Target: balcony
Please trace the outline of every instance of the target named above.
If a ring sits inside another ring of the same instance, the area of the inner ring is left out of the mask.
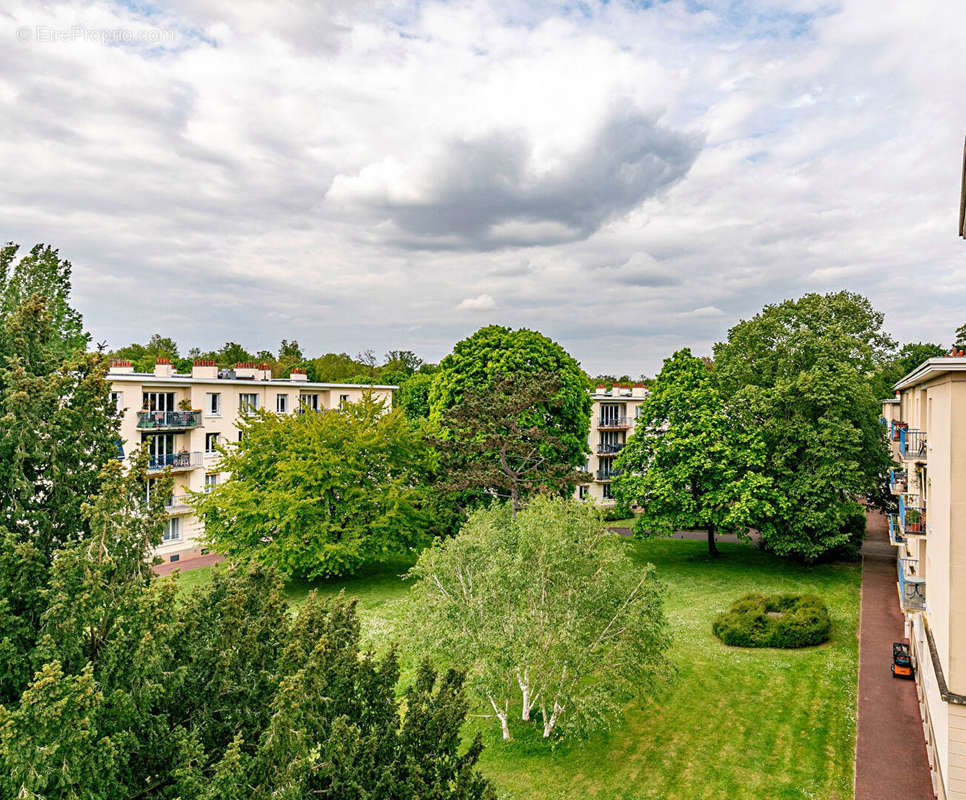
[[[623,443],[611,444],[606,444],[602,443],[598,445],[596,453],[600,456],[616,455],[622,450],[625,445]]]
[[[926,598],[926,583],[924,578],[916,574],[918,565],[918,559],[897,558],[898,588],[900,605],[903,611],[910,612],[925,610]]]
[[[137,430],[143,430],[174,431],[179,430],[188,430],[202,426],[202,411],[138,411],[138,417]]]
[[[900,495],[898,520],[903,536],[907,536],[916,535],[921,536],[925,535],[927,531],[926,524],[926,508],[922,505],[913,505],[907,504],[905,495]]]
[[[596,471],[596,480],[600,482],[610,482],[613,477],[616,477],[622,474],[622,470],[600,469]]]
[[[607,416],[605,417],[600,417],[598,421],[598,428],[602,430],[627,430],[631,425],[631,420],[626,416]]]
[[[899,451],[901,458],[910,460],[923,461],[927,459],[927,441],[925,431],[903,428],[899,430]]]
[[[889,484],[891,493],[898,495],[908,492],[908,481],[906,473],[900,470],[898,472],[894,469],[890,468],[889,472],[890,476]]]
[[[188,494],[180,494],[169,497],[165,504],[166,511],[172,515],[187,513],[191,512],[192,509],[188,501],[190,497]]]
[[[901,430],[908,429],[908,424],[904,422],[894,420],[889,423],[889,434],[888,438],[892,441],[898,442],[900,438],[900,434]]]
[[[202,465],[203,461],[201,452],[189,452],[185,451],[179,453],[159,455],[149,455],[147,470],[150,472],[155,472],[170,468],[172,472],[181,472],[193,469]]]
[[[905,538],[902,534],[899,525],[898,520],[896,515],[889,515],[889,538],[890,542],[893,546],[897,546],[905,542]]]

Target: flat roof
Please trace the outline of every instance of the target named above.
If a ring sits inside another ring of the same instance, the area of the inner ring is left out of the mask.
[[[328,389],[346,388],[353,389],[371,389],[394,390],[400,388],[395,385],[324,383],[295,380],[288,378],[276,378],[257,380],[253,378],[246,379],[242,378],[226,379],[216,377],[212,378],[194,378],[188,375],[175,375],[168,377],[157,376],[152,373],[108,373],[107,380],[130,382],[175,385],[204,384],[213,385],[278,386],[305,388]]]
[[[918,384],[944,373],[966,371],[966,357],[938,357],[928,359],[894,384],[893,389],[900,390]]]
[[[894,397],[884,399],[879,402],[883,404],[890,403],[897,404],[901,402],[900,398]]]

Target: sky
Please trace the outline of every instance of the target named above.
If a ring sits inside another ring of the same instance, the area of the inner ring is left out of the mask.
[[[956,236],[966,116],[966,7],[956,0],[883,3],[879,0],[669,0],[665,2],[450,2],[173,0],[169,2],[13,2],[0,9],[0,237],[23,244],[50,243],[73,263],[74,299],[96,341],[115,347],[159,333],[206,350],[232,340],[254,349],[276,349],[281,338],[297,339],[308,354],[409,349],[434,362],[479,327],[492,323],[537,329],[561,343],[592,374],[655,374],[664,358],[682,346],[705,355],[732,325],[768,304],[814,291],[861,291],[886,315],[886,328],[902,341],[951,342],[954,329],[966,321],[966,242]]]

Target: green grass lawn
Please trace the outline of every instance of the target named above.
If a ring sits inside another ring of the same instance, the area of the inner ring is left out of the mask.
[[[668,588],[667,611],[675,638],[671,657],[678,670],[660,695],[629,709],[624,722],[609,732],[551,750],[526,735],[504,746],[493,721],[473,718],[468,733],[483,730],[487,747],[481,759],[481,769],[494,781],[502,797],[518,800],[551,800],[576,798],[678,800],[784,800],[788,799],[843,800],[851,798],[854,753],[857,638],[860,572],[858,566],[828,565],[805,569],[783,561],[743,544],[718,544],[724,557],[709,561],[704,541],[660,540],[627,543],[638,560],[653,562]],[[711,635],[711,620],[737,597],[749,592],[814,591],[826,600],[833,619],[832,639],[824,646],[797,651],[731,649]],[[348,580],[332,581],[315,587],[328,595],[341,589],[358,598],[368,640],[377,646],[393,639],[407,585],[397,579],[409,564],[399,561]],[[209,568],[181,576],[186,588],[204,581]],[[295,603],[305,596],[307,587],[297,584],[288,590]]]

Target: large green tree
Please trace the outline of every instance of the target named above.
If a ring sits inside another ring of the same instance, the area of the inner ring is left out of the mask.
[[[479,397],[495,391],[498,384],[507,381],[518,387],[523,386],[528,378],[540,374],[551,374],[556,380],[556,387],[543,398],[537,398],[533,408],[520,414],[520,426],[534,425],[554,441],[552,458],[547,462],[576,467],[585,461],[592,403],[588,394],[589,384],[577,361],[557,343],[537,332],[527,329],[514,329],[494,325],[483,328],[455,345],[453,351],[442,360],[430,391],[430,418],[445,431],[450,411],[464,401],[470,392]]]
[[[764,474],[765,448],[760,434],[727,408],[704,362],[684,349],[667,358],[642,407],[635,429],[616,461],[615,495],[622,505],[642,508],[634,526],[637,535],[670,534],[679,529],[706,529],[710,555],[718,555],[714,536],[722,530],[744,536],[756,522],[771,515],[771,480]]]
[[[895,344],[882,330],[883,316],[863,297],[845,291],[824,295],[812,294],[766,307],[758,315],[731,328],[727,340],[714,346],[714,374],[732,413],[740,414],[746,427],[758,427],[764,439],[767,453],[765,472],[773,481],[775,512],[761,523],[765,545],[778,553],[811,562],[850,543],[851,523],[859,509],[855,497],[870,492],[891,463],[878,419],[881,407],[868,377],[886,362]]]
[[[351,573],[362,565],[425,542],[433,523],[425,478],[432,466],[432,454],[418,430],[399,409],[388,411],[368,394],[360,403],[350,404],[340,411],[313,412],[284,416],[260,411],[241,423],[241,440],[223,448],[220,469],[229,472],[232,478],[198,499],[196,508],[205,521],[206,535],[218,551],[242,560],[256,560],[278,566],[286,575],[308,578]]]
[[[543,736],[580,733],[608,726],[632,698],[644,698],[666,673],[669,636],[662,603],[663,588],[654,575],[653,566],[636,563],[626,542],[605,530],[598,508],[566,499],[540,496],[515,515],[508,504],[497,504],[474,513],[457,536],[441,540],[423,552],[408,576],[414,580],[408,628],[415,648],[466,670],[479,710],[493,713],[505,739],[511,736],[511,717],[528,726],[539,718]]]
[[[939,344],[921,343],[907,343],[876,368],[871,379],[874,396],[879,400],[893,397],[893,385],[925,361],[931,358],[944,356],[948,352]]]

